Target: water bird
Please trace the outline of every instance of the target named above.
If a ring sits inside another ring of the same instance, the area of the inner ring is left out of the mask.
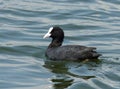
[[[45,53],[45,54],[47,57],[48,58],[52,60],[70,60],[74,61],[76,60],[80,60],[80,61],[88,59],[88,60],[97,59],[98,59],[98,57],[102,54],[100,54],[96,52],[96,48],[94,47],[89,47],[78,45],[68,45],[62,46],[62,45],[64,38],[64,34],[63,30],[59,27],[55,26],[56,27],[50,27],[48,31],[44,36],[43,38],[52,38],[52,40],[47,49]]]

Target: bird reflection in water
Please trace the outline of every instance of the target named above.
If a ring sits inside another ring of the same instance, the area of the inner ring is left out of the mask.
[[[87,75],[89,76],[84,75],[86,76],[82,75],[82,76],[78,74],[73,73],[69,70],[72,68],[77,68],[78,66],[78,68],[82,67],[83,64],[84,66],[84,62],[82,63],[75,62],[61,61],[54,61],[49,60],[45,61],[44,67],[48,69],[50,70],[48,71],[51,71],[54,75],[51,79],[51,80],[53,83],[53,85],[54,89],[63,89],[68,87],[72,85],[75,81],[73,77],[79,78],[82,79],[87,80],[91,78],[95,78],[95,76],[93,75]]]

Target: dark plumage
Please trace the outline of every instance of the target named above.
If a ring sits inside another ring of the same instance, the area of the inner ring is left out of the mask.
[[[96,59],[101,55],[99,54],[94,50],[97,48],[93,47],[89,47],[77,45],[71,45],[61,46],[64,38],[64,34],[63,30],[59,27],[51,27],[48,32],[44,37],[44,38],[51,37],[52,39],[52,41],[48,47],[46,51],[46,55],[49,59],[56,60],[77,60],[92,59],[90,60],[95,59]]]

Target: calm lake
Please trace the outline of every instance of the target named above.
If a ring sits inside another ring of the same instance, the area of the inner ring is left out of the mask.
[[[120,0],[0,0],[0,89],[120,89]],[[97,47],[97,51],[102,54],[98,61],[92,62],[84,62],[62,61],[53,61],[47,60],[44,54],[47,47],[51,41],[51,39],[43,39],[44,34],[46,33],[51,26],[59,26],[64,29],[65,35],[64,45],[73,44]]]

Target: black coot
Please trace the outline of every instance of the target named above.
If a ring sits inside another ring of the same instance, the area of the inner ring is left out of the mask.
[[[99,54],[94,50],[97,48],[93,47],[89,47],[77,45],[71,45],[61,46],[64,38],[64,34],[63,30],[59,27],[51,27],[48,32],[43,38],[51,37],[52,39],[52,41],[48,47],[46,51],[46,55],[49,59],[56,60],[79,60],[92,59],[90,60],[95,59],[96,59],[101,55]]]

